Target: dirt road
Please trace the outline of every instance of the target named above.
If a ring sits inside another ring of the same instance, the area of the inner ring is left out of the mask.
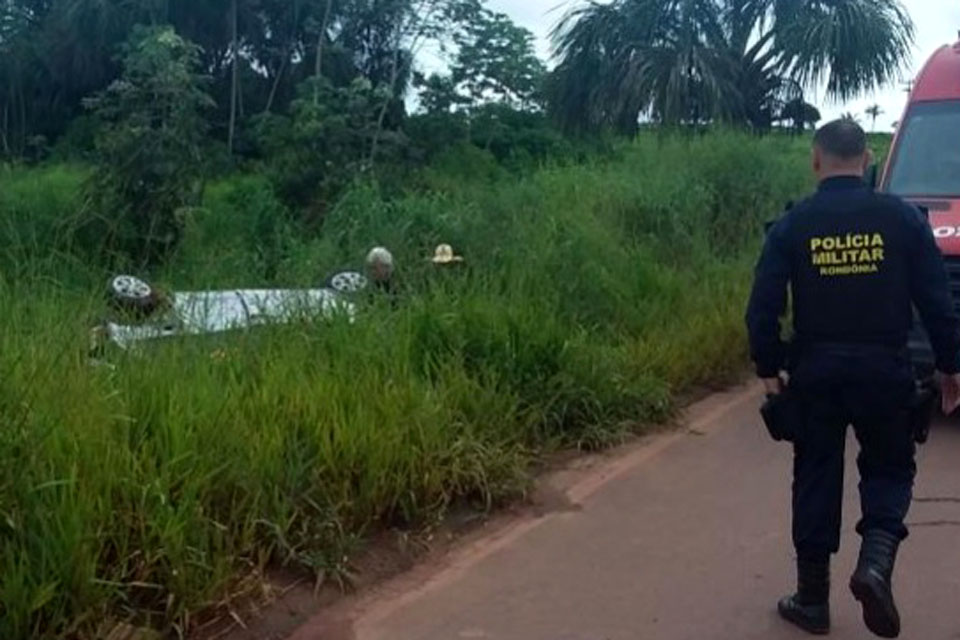
[[[292,640],[448,640],[471,639],[520,640],[784,640],[806,637],[782,623],[773,611],[776,599],[793,587],[793,556],[789,541],[790,449],[769,441],[756,416],[760,393],[754,386],[715,396],[690,409],[682,432],[660,437],[617,454],[565,487],[569,507],[518,521],[456,552],[439,568],[402,577],[358,601],[316,616],[292,636]],[[921,452],[916,503],[910,517],[913,534],[904,547],[895,580],[904,619],[903,638],[923,640],[960,639],[960,426],[941,424]],[[858,512],[852,435],[848,466],[843,550],[834,564],[834,639],[869,638],[845,584],[855,562],[858,540],[853,530]]]

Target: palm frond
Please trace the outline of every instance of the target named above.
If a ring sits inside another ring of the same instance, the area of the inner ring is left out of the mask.
[[[828,95],[846,101],[861,93],[878,88],[901,73],[908,59],[915,32],[913,21],[899,0],[808,0],[800,3],[780,2],[783,7],[776,23],[777,43],[789,65],[788,74],[806,87],[826,82]]]
[[[589,2],[568,14],[553,32],[554,51],[560,62],[553,79],[552,110],[568,128],[585,129],[613,125],[625,131],[635,126],[639,111],[649,109],[663,122],[686,122],[723,119],[760,129],[768,129],[786,104],[803,99],[803,89],[825,82],[829,96],[846,99],[889,81],[902,69],[914,38],[914,26],[899,0],[614,0],[610,3]]]

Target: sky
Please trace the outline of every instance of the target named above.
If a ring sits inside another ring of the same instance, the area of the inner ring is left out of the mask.
[[[903,80],[907,80],[919,73],[924,63],[940,45],[956,43],[960,29],[960,0],[902,0],[916,24],[917,35],[912,64]],[[506,13],[518,24],[531,30],[538,37],[538,49],[542,57],[547,58],[550,52],[548,36],[552,27],[570,8],[578,6],[584,0],[488,0],[489,8]],[[863,112],[871,104],[879,104],[885,113],[877,119],[876,127],[879,132],[892,130],[894,122],[899,119],[906,104],[907,96],[901,82],[896,82],[874,94],[865,95],[854,101],[839,104],[826,101],[823,95],[811,95],[808,100],[817,105],[826,121],[848,112],[858,116],[868,129],[872,122]]]

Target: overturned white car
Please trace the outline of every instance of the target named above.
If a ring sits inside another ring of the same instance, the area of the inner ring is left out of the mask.
[[[394,268],[393,255],[384,247],[376,247],[367,255],[366,268],[369,276],[356,271],[342,271],[331,276],[324,287],[313,289],[243,289],[163,293],[143,280],[132,275],[117,275],[108,284],[108,297],[118,318],[106,321],[93,329],[92,349],[95,356],[102,353],[109,343],[127,349],[143,342],[179,336],[213,334],[271,324],[282,324],[300,320],[332,320],[343,317],[352,323],[357,309],[350,297],[369,289],[391,291]]]
[[[264,325],[288,323],[297,320],[346,318],[352,322],[356,306],[346,297],[367,287],[367,280],[362,274],[348,272],[331,278],[331,286],[317,289],[252,289],[180,292],[164,295],[145,281],[130,275],[118,275],[109,282],[109,294],[113,308],[123,317],[123,321],[106,321],[93,330],[93,349],[100,352],[109,342],[126,350],[140,342],[187,335],[212,334]]]

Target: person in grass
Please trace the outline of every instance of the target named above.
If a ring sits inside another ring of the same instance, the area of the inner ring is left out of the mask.
[[[387,249],[383,247],[375,247],[368,254],[366,260],[366,265],[367,275],[371,284],[376,289],[388,293],[394,293],[394,281],[395,267],[394,258],[391,252]]]

